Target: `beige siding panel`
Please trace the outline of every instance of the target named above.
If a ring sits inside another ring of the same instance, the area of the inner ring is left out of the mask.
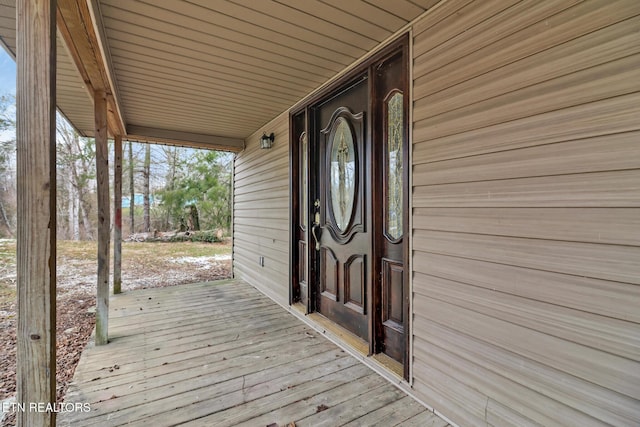
[[[438,138],[502,123],[521,118],[597,101],[631,93],[637,90],[637,83],[633,80],[640,66],[640,54],[632,56],[577,72],[526,88],[502,95],[423,120],[417,110],[414,119],[419,125],[429,128],[429,138]]]
[[[518,15],[519,19],[502,19],[502,25],[486,25],[480,34],[473,34],[469,31],[465,32],[466,40],[454,38],[438,47],[438,51],[428,51],[429,61],[415,60],[414,72],[417,87],[426,82],[433,89],[426,92],[432,93],[534,54],[629,18],[640,13],[640,3],[627,0],[612,1],[608,0],[593,0],[583,2],[545,19],[543,14],[535,15],[525,8]],[[564,9],[568,3],[560,0],[555,2],[536,3],[544,5],[552,4]]]
[[[289,293],[289,207],[290,201],[288,155],[289,151],[288,134],[288,114],[284,113],[264,126],[245,141],[247,148],[236,156],[235,165],[234,200],[234,274],[251,284],[281,304],[288,305]],[[264,130],[267,134],[273,132],[278,136],[272,149],[266,150],[259,149],[259,140]],[[264,268],[259,263],[260,257],[264,257]]]
[[[416,340],[416,358],[427,360],[437,368],[447,373],[449,365],[457,366],[453,378],[477,388],[486,382],[490,383],[488,397],[500,402],[504,402],[531,421],[544,425],[553,425],[566,424],[578,426],[607,425],[634,425],[640,415],[638,408],[633,407],[633,400],[627,397],[580,379],[509,352],[498,352],[495,347],[472,337],[462,338],[457,331],[419,316],[415,323],[433,331],[434,341]],[[560,387],[553,384],[560,378]]]
[[[640,335],[634,330],[634,323],[618,320],[570,309],[552,304],[540,302],[487,289],[426,275],[416,274],[414,278],[414,292],[422,296],[451,303],[455,305],[509,322],[523,327],[604,351],[613,353],[640,362]]]
[[[244,254],[250,258],[250,253],[260,253],[260,256],[265,256],[265,268],[271,263],[268,261],[275,261],[277,262],[270,267],[282,273],[277,261],[288,254],[283,249],[282,241],[273,242],[273,240],[259,238],[255,236],[244,235],[239,232],[238,245],[243,247],[237,250],[239,254]],[[256,256],[254,261],[257,265],[258,258]]]
[[[261,208],[273,209],[277,209],[282,207],[288,201],[286,197],[274,198],[269,197],[263,200],[260,204]],[[236,201],[234,205],[237,210],[255,209],[255,200],[250,200],[248,201],[241,201],[243,202]]]
[[[513,266],[445,255],[423,252],[417,255],[421,262],[415,265],[415,272],[422,273],[512,295],[582,311],[589,313],[598,313],[604,316],[640,324],[640,313],[637,302],[640,298],[640,286],[621,282],[609,281]]]
[[[436,22],[430,27],[420,34],[420,41],[414,45],[413,53],[416,58],[432,49],[433,48],[442,44],[453,38],[466,28],[472,28],[486,20],[487,13],[495,13],[509,8],[521,0],[485,0],[480,4],[476,4],[466,1],[450,1],[444,4],[452,3],[448,9],[441,12],[440,16],[461,6],[461,7],[441,21]],[[425,21],[434,21],[439,17],[433,16],[425,19]]]
[[[288,186],[270,190],[268,193],[262,192],[251,192],[241,195],[235,195],[235,202],[256,202],[268,200],[272,196],[279,199],[289,197],[290,193]]]
[[[479,2],[449,0],[414,25],[413,150],[413,357],[414,390],[429,404],[459,425],[639,425],[640,417],[640,150],[640,3],[630,0]]]
[[[414,176],[421,184],[429,185],[502,179],[572,174],[633,169],[638,167],[640,160],[640,132],[628,132],[614,135],[610,135],[527,148],[461,158],[417,165],[414,169]]]
[[[415,345],[418,354],[438,371],[447,372],[450,366],[456,366],[453,378],[473,389],[484,383],[489,385],[487,389],[488,398],[502,401],[511,408],[516,408],[518,414],[528,422],[546,426],[557,425],[558,420],[569,420],[577,426],[604,426],[604,423],[599,423],[594,419],[544,396],[528,388],[510,380],[499,374],[497,375],[478,366],[472,362],[446,350],[428,342],[417,341]],[[487,417],[487,401],[485,401],[484,411],[480,420],[475,420],[474,426]],[[417,320],[415,324],[423,324]]]
[[[564,141],[581,139],[603,135],[640,130],[640,92],[631,94],[519,119],[430,141],[428,144],[424,143],[430,139],[430,129],[414,122],[414,162],[419,163],[462,157]]]
[[[270,219],[263,221],[256,216],[250,218],[242,217],[236,219],[238,220],[234,222],[240,226],[244,226],[257,224],[261,224],[265,229],[280,230],[284,234],[285,230],[288,228],[289,220],[284,218],[276,219]]]
[[[260,218],[262,222],[266,225],[270,219],[279,219],[286,218],[289,212],[288,208],[282,208],[266,207],[261,204],[257,207],[244,209],[236,208],[235,215],[239,220],[243,218],[247,219],[251,219]]]
[[[429,117],[499,95],[503,94],[575,72],[610,62],[640,52],[639,36],[635,31],[640,25],[640,17],[634,17],[586,35],[573,42],[561,44],[545,51],[545,61],[539,61],[539,56],[533,55],[465,81],[456,85],[428,96],[421,92],[419,88],[429,88],[428,84],[416,88],[414,95],[417,100],[414,111],[414,117]]]
[[[439,2],[436,8],[421,19],[414,23],[412,28],[413,30],[414,36],[418,36],[414,42],[414,47],[418,47],[425,37],[421,34],[467,4],[474,0],[449,0],[444,2]]]
[[[288,305],[288,298],[282,296],[288,294],[288,288],[286,285],[286,275],[280,271],[267,267],[273,262],[266,259],[264,268],[259,267],[258,259],[249,257],[243,251],[239,251],[238,254],[234,254],[234,259],[237,264],[234,270],[237,277],[251,284],[263,293],[281,305]]]
[[[499,426],[503,425],[508,426],[535,427],[540,427],[540,424],[536,423],[503,405],[488,397],[487,401],[486,412],[486,421],[489,426]]]
[[[268,181],[259,181],[247,187],[240,187],[237,192],[238,195],[244,195],[250,193],[269,191],[273,189],[277,189],[288,185],[288,182],[286,182],[281,179],[273,179]]]
[[[495,236],[489,236],[473,234],[418,230],[414,234],[414,250],[441,254],[503,264],[600,279],[640,284],[640,246],[626,246],[593,244]]]
[[[542,364],[625,395],[636,400],[640,398],[640,363],[618,356],[515,325],[505,321],[456,306],[447,302],[433,300],[417,295],[414,302],[420,305],[422,311],[418,314],[458,332],[485,342],[505,351],[509,351],[527,359],[535,360]]]
[[[436,369],[426,356],[420,353],[419,341],[417,337],[414,341],[414,355],[413,366],[414,372],[419,372],[421,376],[416,376],[413,387],[428,402],[436,409],[460,426],[474,426],[487,425],[483,422],[486,412],[487,397],[464,382],[457,380],[447,373],[451,368],[441,371]],[[414,319],[414,324],[418,324]]]
[[[266,161],[259,159],[253,159],[252,163],[254,166],[247,170],[243,170],[242,174],[238,175],[235,179],[239,182],[254,180],[253,181],[264,179],[270,179],[278,177],[280,175],[274,175],[273,167],[280,168],[287,168],[289,159],[284,158],[273,161]],[[287,142],[281,140],[282,135],[278,142],[285,143]]]
[[[633,245],[640,240],[640,208],[593,208],[589,209],[573,208],[481,208],[471,207],[466,209],[452,208],[418,208],[414,210],[414,227],[422,230],[447,231],[452,232],[528,238],[604,244]]]
[[[414,207],[421,207],[561,207],[640,207],[640,169],[615,172],[597,173],[514,179],[420,186],[414,190]]]

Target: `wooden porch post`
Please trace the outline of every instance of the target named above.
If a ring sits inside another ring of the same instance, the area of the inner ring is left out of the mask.
[[[122,135],[116,135],[114,139],[114,213],[115,217],[114,222],[114,260],[113,289],[115,295],[121,293],[121,285],[122,281],[121,276],[122,246],[122,158],[123,154],[122,147]]]
[[[55,426],[55,412],[29,410],[31,404],[54,404],[56,399],[56,219],[55,97],[56,67],[56,0],[18,0],[16,4],[17,10],[17,157],[17,204],[18,208],[17,259],[18,322],[17,335],[17,400],[26,410],[17,412],[17,426]]]
[[[96,90],[94,98],[97,183],[98,215],[98,255],[96,318],[96,328],[95,345],[104,345],[108,343],[109,284],[110,215],[108,156],[107,105],[107,98],[104,90]]]

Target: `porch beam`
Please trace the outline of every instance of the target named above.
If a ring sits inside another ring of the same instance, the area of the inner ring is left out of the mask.
[[[161,143],[170,145],[185,146],[195,148],[216,149],[235,152],[243,151],[244,147],[244,140],[240,138],[235,138],[216,135],[204,134],[165,129],[134,125],[128,125],[126,139],[132,141],[154,143]]]
[[[96,158],[98,213],[98,254],[96,316],[96,326],[95,345],[104,345],[108,343],[109,280],[110,221],[109,175],[108,166],[108,145],[107,122],[107,96],[104,90],[97,90],[94,97]]]
[[[122,252],[122,159],[123,155],[122,144],[122,136],[117,134],[114,138],[114,227],[114,259],[113,282],[113,291],[115,295],[121,293],[121,287],[122,281],[121,274]]]
[[[108,121],[108,131],[113,135],[122,135],[126,131],[123,118],[111,72],[108,51],[104,46],[104,37],[101,30],[97,27],[102,25],[99,19],[99,14],[90,8],[87,0],[57,0],[57,21],[60,32],[68,49],[69,53],[77,68],[87,88],[89,96],[93,97],[97,91],[104,91],[107,95],[108,105],[107,109]],[[96,7],[96,3],[90,2],[92,8]]]
[[[18,325],[17,330],[17,402],[27,408],[32,404],[54,404],[56,400],[56,222],[55,90],[56,76],[56,0],[17,0],[17,91],[17,205],[18,209],[17,254]],[[55,426],[55,412],[25,410],[17,412],[17,426]]]

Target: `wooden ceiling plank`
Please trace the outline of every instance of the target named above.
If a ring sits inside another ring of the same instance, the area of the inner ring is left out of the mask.
[[[0,44],[2,44],[2,46],[8,53],[11,57],[15,59],[15,52],[16,40],[15,38],[7,37],[0,37]],[[4,31],[0,30],[0,31],[4,33]]]
[[[273,112],[281,111],[283,109],[279,105],[270,107],[262,107],[253,111],[248,111],[241,108],[234,107],[233,105],[210,101],[204,98],[196,99],[185,97],[174,98],[167,92],[161,93],[157,96],[147,96],[145,88],[132,88],[127,98],[123,98],[124,104],[128,107],[134,107],[141,110],[143,109],[152,110],[159,104],[163,105],[163,108],[176,108],[178,111],[172,113],[188,112],[192,116],[200,114],[205,116],[212,120],[219,115],[226,116],[230,119],[236,118],[240,121],[245,121],[255,116],[264,117]]]
[[[408,0],[412,3],[426,10],[427,10],[434,6],[442,1],[447,1],[445,0]]]
[[[126,9],[114,8],[110,11],[109,15],[122,21],[135,22],[139,26],[143,26],[147,28],[162,28],[162,31],[179,36],[190,41],[223,49],[231,50],[249,56],[270,60],[278,58],[277,62],[293,66],[300,66],[305,63],[335,71],[339,70],[347,64],[344,59],[341,63],[333,59],[338,55],[320,60],[317,56],[308,51],[303,51],[276,44],[270,40],[266,40],[218,25],[212,25],[212,21],[207,22],[202,20],[199,16],[187,16],[182,6],[179,12],[158,7],[157,2],[151,5],[138,2],[126,3]]]
[[[221,135],[225,135],[229,137],[243,139],[246,134],[245,125],[232,125],[225,122],[214,122],[208,121],[205,123],[202,121],[189,121],[189,131],[195,133],[203,133],[209,131],[213,128],[215,128],[217,133]],[[135,123],[139,123],[148,127],[155,128],[166,122],[164,117],[151,117],[146,115],[143,122],[138,122],[136,118],[130,118]],[[263,123],[252,123],[257,128]]]
[[[226,149],[230,151],[242,151],[244,148],[244,139],[232,138],[214,135],[208,135],[164,129],[152,128],[134,125],[129,125],[127,129],[128,133],[127,140],[135,140],[135,138],[145,138],[152,141],[191,146],[207,148],[219,148]]]
[[[248,114],[244,115],[234,114],[222,106],[216,106],[210,110],[204,110],[196,108],[180,109],[181,105],[177,103],[167,104],[167,111],[158,111],[154,109],[154,105],[145,102],[137,98],[130,103],[136,107],[136,111],[131,117],[132,122],[139,123],[146,115],[150,118],[157,117],[163,117],[165,121],[167,118],[176,117],[175,122],[183,126],[194,121],[201,120],[211,123],[218,121],[235,125],[239,125],[243,123],[250,123],[256,121],[263,121],[269,118],[271,114],[276,114],[273,110],[265,109],[263,113],[259,114]],[[176,111],[168,111],[171,107]]]
[[[328,6],[317,2],[307,2],[279,3],[272,0],[266,1],[232,0],[236,3],[245,7],[290,23],[300,25],[324,35],[358,46],[373,46],[381,35],[382,28],[371,25],[365,21],[355,20],[353,16],[345,16],[344,12],[333,9],[333,13]]]
[[[227,29],[244,35],[251,36],[257,40],[262,40],[300,52],[307,52],[319,57],[339,63],[344,66],[352,62],[353,55],[358,52],[352,52],[353,48],[347,49],[333,50],[327,48],[323,45],[309,43],[309,42],[291,37],[289,34],[283,34],[274,30],[253,25],[232,16],[226,15],[214,10],[190,3],[185,3],[180,7],[180,12],[190,17],[201,20],[210,27],[210,23],[215,22],[217,27]],[[151,3],[171,11],[174,7],[173,0],[141,0],[146,3]]]
[[[204,125],[204,129],[216,128],[218,132],[222,132],[222,126],[226,130],[241,131],[241,136],[245,136],[247,132],[244,128],[247,123],[264,123],[270,116],[261,117],[254,115],[247,118],[237,116],[229,117],[225,117],[224,114],[218,115],[213,115],[200,111],[181,111],[178,113],[170,113],[156,110],[150,107],[142,105],[131,118],[131,121],[142,124],[147,124],[157,126],[167,123],[167,119],[175,118],[174,122],[187,123],[191,126],[195,124]],[[196,132],[196,130],[190,128],[189,130]],[[198,131],[197,132],[202,133],[207,131]]]
[[[353,16],[345,18],[352,20],[354,16],[367,23],[367,27],[371,27],[377,33],[381,27],[387,32],[387,36],[382,38],[383,40],[394,32],[399,28],[408,23],[408,21],[375,6],[373,6],[361,0],[341,1],[343,0],[320,0],[334,10],[334,14],[338,11],[342,11]],[[353,25],[352,28],[361,28],[357,25]]]
[[[295,60],[254,52],[254,56],[243,53],[239,45],[235,51],[232,43],[219,41],[222,48],[207,44],[199,40],[187,39],[183,37],[178,37],[174,34],[188,31],[177,26],[165,25],[160,29],[144,26],[143,23],[149,24],[153,23],[141,17],[129,21],[122,19],[104,19],[109,36],[113,31],[117,33],[124,32],[137,36],[151,42],[160,43],[164,51],[173,51],[192,52],[196,56],[206,59],[213,58],[226,58],[244,66],[267,69],[279,73],[292,76],[301,75],[306,75],[311,78],[322,79],[327,75],[331,75],[338,71],[317,66],[317,64],[304,64]]]
[[[351,55],[356,58],[362,55],[375,41],[361,35],[323,21],[321,22],[311,16],[286,8],[287,20],[283,19],[272,11],[268,10],[270,6],[276,4],[271,2],[248,2],[250,6],[235,4],[227,0],[191,0],[191,2],[223,13],[231,16],[240,17],[250,25],[277,30],[286,35],[313,43],[325,46],[330,49],[340,49],[345,45],[361,50],[360,53],[355,52]],[[267,6],[266,14],[261,6]]]
[[[392,3],[387,0],[364,0],[370,4],[376,6],[409,22],[411,21],[425,11],[425,9],[414,4],[407,0],[394,0]]]
[[[176,60],[176,64],[182,64],[186,70],[190,67],[192,63],[198,63],[205,69],[209,67],[220,67],[229,71],[241,73],[251,76],[253,74],[255,78],[275,79],[276,81],[285,82],[284,88],[288,88],[297,86],[306,87],[313,87],[321,83],[324,79],[316,77],[304,78],[299,76],[287,75],[281,74],[274,70],[268,69],[248,69],[243,65],[223,57],[211,57],[205,60],[200,56],[196,54],[189,56],[182,50],[175,52],[163,49],[163,43],[145,39],[128,33],[124,34],[120,33],[112,37],[110,43],[112,47],[118,46],[122,46],[126,49],[133,52],[140,52],[155,53],[169,61],[171,57]],[[122,37],[129,40],[116,40],[116,37]]]
[[[143,73],[156,76],[163,75],[173,79],[180,79],[181,82],[189,79],[200,84],[204,87],[215,89],[220,85],[226,88],[236,90],[243,90],[250,94],[263,95],[270,99],[277,99],[291,103],[297,101],[300,97],[290,93],[280,92],[281,91],[274,92],[273,85],[263,84],[258,84],[247,79],[238,79],[230,80],[234,77],[229,74],[224,74],[217,72],[211,72],[207,74],[201,73],[191,67],[189,72],[181,69],[171,67],[167,68],[163,71],[158,71],[157,67],[162,64],[151,64],[143,61],[135,60],[130,60],[127,67],[120,72],[129,72],[124,70],[130,67],[143,71]]]
[[[121,80],[124,89],[131,93],[137,92],[142,94],[144,99],[150,100],[153,105],[158,105],[158,100],[162,99],[171,100],[179,100],[188,104],[182,108],[198,108],[206,110],[210,108],[209,106],[217,104],[223,106],[229,110],[242,115],[244,111],[249,114],[256,114],[268,109],[276,109],[281,108],[282,103],[266,103],[256,104],[245,100],[219,97],[213,98],[209,95],[200,92],[189,90],[185,90],[179,95],[171,88],[164,88],[161,83],[155,84],[130,82]],[[148,96],[143,96],[146,92]]]
[[[283,64],[258,58],[254,58],[225,50],[218,50],[206,48],[175,37],[168,33],[155,33],[152,39],[142,28],[115,22],[109,21],[106,28],[110,31],[110,38],[119,37],[126,38],[125,43],[131,41],[149,49],[154,49],[162,53],[176,53],[214,63],[228,63],[234,68],[247,68],[259,74],[277,76],[288,79],[308,80],[317,82],[324,81],[328,75],[334,75],[332,71],[323,70],[324,75],[311,66],[304,70],[298,70]]]
[[[267,93],[258,93],[251,90],[247,90],[240,84],[237,85],[232,83],[224,84],[220,87],[216,87],[214,83],[206,84],[202,84],[198,81],[194,81],[190,84],[180,77],[161,76],[155,75],[148,71],[145,71],[145,77],[127,70],[119,73],[121,81],[125,79],[130,83],[134,83],[137,81],[144,83],[150,82],[151,83],[161,80],[166,84],[171,85],[178,90],[185,88],[193,88],[199,90],[202,94],[209,93],[215,94],[211,96],[207,95],[207,99],[238,102],[259,107],[261,105],[290,105],[298,100],[296,98],[290,97],[286,99],[278,97],[274,97]],[[200,93],[198,97],[203,97]]]
[[[201,75],[214,75],[214,73],[218,73],[222,76],[234,78],[239,83],[247,83],[252,82],[259,87],[267,87],[276,90],[285,90],[290,91],[292,85],[288,85],[289,82],[278,77],[265,76],[254,74],[250,71],[240,69],[236,69],[220,64],[210,63],[200,59],[188,57],[167,52],[161,57],[154,55],[152,51],[147,54],[143,53],[143,47],[130,43],[128,44],[112,39],[111,45],[118,45],[117,54],[113,54],[114,64],[118,64],[122,67],[135,67],[141,62],[154,67],[165,67],[165,69],[178,70],[182,72],[196,72]]]

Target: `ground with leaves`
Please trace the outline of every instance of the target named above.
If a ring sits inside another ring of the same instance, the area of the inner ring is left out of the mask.
[[[81,355],[94,327],[95,317],[92,309],[95,305],[96,270],[97,266],[96,255],[97,247],[95,242],[74,242],[60,241],[57,247],[57,376],[57,398],[61,401]],[[170,286],[214,280],[229,277],[231,272],[231,246],[227,243],[198,243],[190,242],[168,243],[153,243],[123,242],[123,291],[145,288]],[[15,395],[16,345],[16,293],[15,240],[0,238],[0,402]],[[13,421],[8,416],[2,425],[7,426],[13,425]]]

